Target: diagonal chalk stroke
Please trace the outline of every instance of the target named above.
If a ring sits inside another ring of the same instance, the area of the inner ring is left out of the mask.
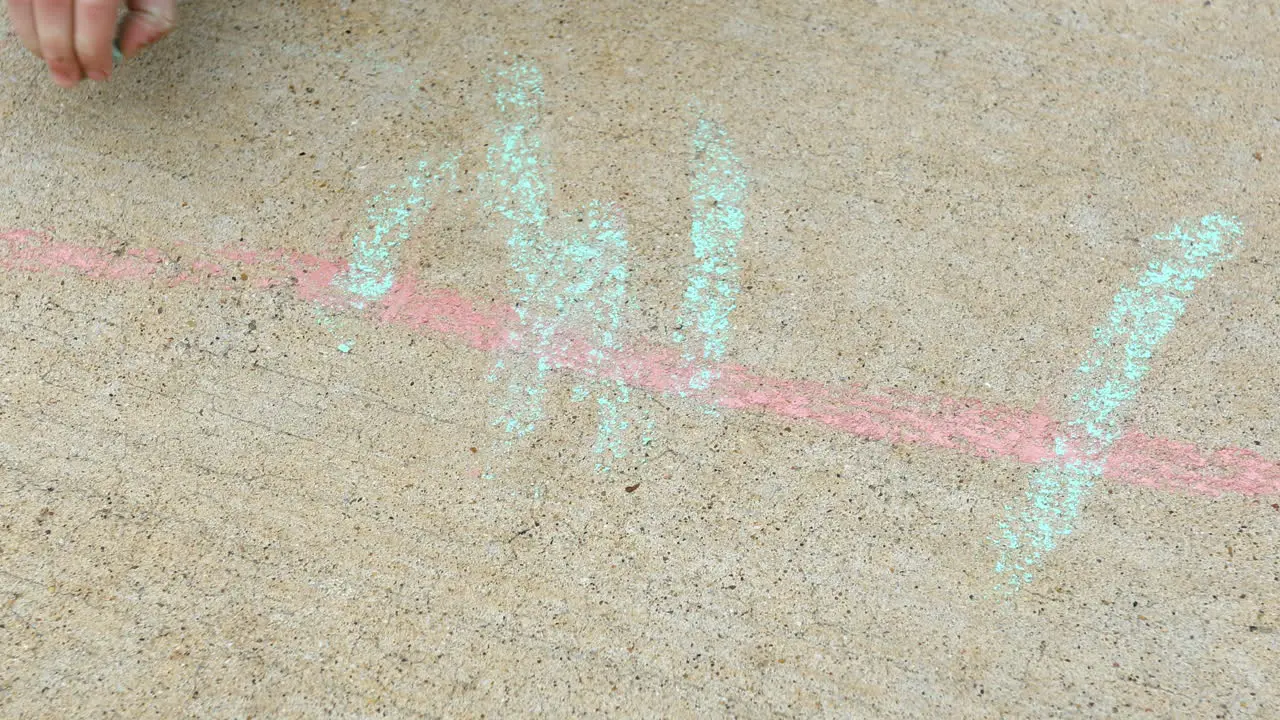
[[[1036,467],[1059,465],[1082,456],[1078,448],[1055,440],[1074,436],[1068,425],[1040,412],[961,397],[918,395],[857,384],[832,384],[772,377],[737,364],[721,363],[712,367],[714,381],[706,390],[687,393],[690,400],[720,409],[763,414],[790,421],[801,421],[867,441],[928,448],[975,458],[999,458]],[[275,250],[247,251],[240,247],[225,248],[208,257],[166,255],[154,249],[127,248],[123,253],[61,241],[42,231],[0,230],[0,267],[12,274],[81,277],[91,281],[142,284],[160,288],[190,285],[216,292],[243,292],[246,284],[237,280],[246,271],[253,277],[246,285],[261,292],[291,291],[302,302],[342,307],[345,295],[333,286],[333,279],[347,267],[347,260]],[[1280,463],[1246,447],[1204,449],[1188,443],[1129,430],[1111,445],[1103,461],[1101,479],[1153,490],[1219,495],[1227,492],[1253,498],[1280,496]],[[382,300],[351,312],[353,317],[504,356],[533,357],[514,307],[472,299],[455,290],[421,285],[406,272]],[[655,393],[672,394],[688,391],[691,370],[676,350],[634,339],[611,349],[594,346],[584,338],[569,333],[548,360],[558,372],[593,382],[603,379]]]
[[[359,308],[364,301],[381,299],[391,289],[395,281],[396,251],[399,245],[410,238],[411,227],[431,206],[430,192],[438,190],[444,182],[456,188],[456,157],[441,163],[434,173],[427,171],[431,163],[426,158],[419,162],[415,173],[410,173],[402,183],[390,185],[387,190],[373,198],[367,211],[368,225],[353,236],[351,254],[347,269],[335,279],[335,284],[354,296],[353,304]]]
[[[1011,593],[1033,578],[1030,570],[1055,548],[1060,538],[1070,534],[1080,513],[1081,505],[1096,479],[1104,473],[1108,450],[1122,435],[1122,413],[1138,393],[1153,354],[1183,314],[1198,281],[1207,277],[1216,265],[1232,257],[1241,240],[1242,226],[1236,221],[1216,214],[1203,217],[1190,233],[1179,225],[1155,239],[1169,257],[1151,261],[1134,287],[1124,287],[1116,294],[1108,321],[1094,331],[1095,342],[1077,371],[1077,388],[1069,402],[1071,420],[1054,441],[1055,461],[1033,471],[1024,505],[1016,509],[1008,507],[996,543],[1001,553],[995,569],[1002,580],[997,588]]]
[[[361,309],[366,302],[379,300],[394,286],[398,246],[410,238],[410,229],[432,206],[431,193],[437,192],[445,185],[457,189],[456,172],[457,155],[439,165],[434,173],[429,172],[430,161],[424,158],[402,183],[390,185],[385,191],[372,199],[366,213],[368,223],[353,236],[350,259],[344,272],[334,278],[334,285],[348,293],[347,304]],[[315,310],[319,324],[335,336],[342,338],[338,346],[339,351],[346,353],[352,350],[354,343],[352,336],[341,333],[346,325],[318,305]]]

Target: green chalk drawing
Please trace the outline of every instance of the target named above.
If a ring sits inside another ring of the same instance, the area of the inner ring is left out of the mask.
[[[398,260],[396,251],[400,244],[409,239],[412,227],[432,205],[431,194],[446,188],[457,189],[457,156],[440,163],[433,172],[429,171],[431,163],[425,158],[418,162],[415,172],[410,173],[403,182],[392,185],[371,200],[366,212],[367,224],[352,237],[352,249],[347,268],[335,277],[332,284],[348,293],[350,306],[362,310],[367,303],[379,300],[391,290],[395,282],[395,272]],[[323,314],[320,323],[337,337],[345,324]],[[348,353],[354,348],[354,338],[345,338],[338,344],[338,351]]]
[[[714,373],[704,366],[722,361],[728,348],[732,329],[730,320],[740,289],[740,267],[737,260],[737,249],[745,230],[745,206],[748,184],[744,166],[734,153],[727,132],[718,124],[704,118],[698,120],[692,141],[691,180],[692,211],[690,237],[696,262],[689,268],[687,285],[673,340],[678,344],[688,343],[701,346],[685,349],[684,361],[704,367],[694,374],[690,384],[691,389],[706,389],[714,379]]]
[[[396,250],[401,243],[409,239],[411,227],[432,204],[427,192],[438,189],[445,182],[456,188],[456,157],[440,164],[434,173],[427,172],[431,162],[425,158],[419,162],[415,173],[411,173],[402,183],[391,185],[387,190],[373,198],[367,211],[368,225],[354,235],[352,242],[352,252],[347,269],[334,279],[334,283],[354,296],[352,304],[357,307],[363,307],[364,302],[378,300],[391,290],[395,280]]]
[[[346,322],[335,318],[328,313],[325,308],[318,306],[314,306],[312,311],[316,313],[317,324],[324,328],[331,336],[341,337],[346,326]],[[355,343],[355,339],[347,339],[339,343],[337,349],[344,354],[350,352],[353,348]]]
[[[563,246],[564,261],[558,262],[563,282],[554,299],[557,314],[580,332],[584,329],[592,350],[588,352],[588,360],[600,376],[609,363],[608,352],[621,350],[622,311],[627,299],[627,244],[620,220],[615,211],[594,202],[588,206],[583,233]],[[592,450],[603,457],[606,453],[616,459],[628,456],[635,424],[634,414],[628,406],[631,401],[631,389],[619,380],[596,380],[589,383],[581,383],[573,388],[572,399],[583,402],[594,394],[597,406],[597,437]],[[597,469],[603,471],[610,469],[607,461],[597,464]]]
[[[532,340],[544,349],[552,342],[556,323],[531,312],[553,279],[547,277],[544,257],[548,251],[545,229],[548,217],[547,203],[548,189],[543,176],[551,171],[542,155],[540,139],[536,132],[543,95],[541,74],[533,65],[517,63],[498,72],[495,100],[500,118],[496,131],[499,140],[487,152],[488,170],[480,179],[490,199],[484,204],[507,220],[510,229],[507,239],[514,279],[511,284],[517,318]],[[541,417],[547,376],[552,368],[546,354],[538,354],[532,378],[525,382],[515,372],[509,372],[504,359],[498,360],[490,377],[495,382],[502,376],[508,376],[508,403],[496,423],[509,433],[522,436],[532,431]]]
[[[1107,449],[1122,433],[1121,411],[1135,398],[1156,349],[1182,315],[1198,281],[1207,277],[1216,265],[1233,257],[1243,231],[1239,222],[1216,214],[1202,218],[1192,233],[1177,225],[1167,234],[1155,236],[1155,241],[1169,251],[1169,258],[1151,261],[1134,287],[1124,287],[1116,294],[1108,320],[1094,331],[1094,344],[1077,370],[1078,388],[1070,398],[1069,433],[1056,439],[1056,453],[1062,460],[1034,471],[1024,505],[1016,510],[1006,506],[1007,517],[1000,525],[1000,537],[994,539],[1001,552],[995,568],[1002,580],[996,589],[1012,593],[1034,577],[1029,570],[1055,549],[1060,538],[1071,533],[1079,515],[1082,503],[1096,479],[1102,474]]]
[[[517,63],[497,73],[495,100],[500,118],[496,131],[499,141],[487,151],[488,170],[480,180],[490,199],[485,204],[507,222],[511,272],[510,288],[520,328],[516,330],[533,367],[511,367],[515,358],[498,360],[490,381],[507,380],[506,404],[495,423],[517,438],[533,431],[542,418],[548,380],[556,357],[573,334],[587,341],[593,349],[587,361],[602,364],[608,351],[621,348],[622,311],[627,299],[626,235],[618,210],[594,200],[565,223],[581,230],[558,234],[548,232],[550,164],[543,152],[537,130],[543,93],[541,73],[532,65]],[[611,465],[602,456],[626,457],[633,433],[642,425],[633,418],[630,388],[617,380],[588,380],[573,387],[570,398],[578,402],[596,398],[597,436],[593,450],[603,458],[596,469],[607,472]]]

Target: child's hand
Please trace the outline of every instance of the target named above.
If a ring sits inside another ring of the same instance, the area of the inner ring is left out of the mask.
[[[129,12],[120,26],[118,37],[119,48],[125,57],[131,57],[144,47],[162,38],[174,27],[176,16],[176,0],[6,0],[13,29],[28,49],[46,62],[54,81],[62,87],[70,88],[86,77],[98,81],[108,80],[113,67],[113,41],[117,36],[116,22],[121,4],[126,2]]]

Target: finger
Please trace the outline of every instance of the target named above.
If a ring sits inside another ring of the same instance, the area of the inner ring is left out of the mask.
[[[81,66],[88,77],[99,82],[107,80],[113,66],[112,51],[112,44],[115,33],[117,13],[120,4],[119,0],[76,0],[74,12],[74,49]]]
[[[132,58],[137,52],[167,35],[174,28],[176,21],[176,0],[126,0],[130,12],[122,24],[119,39],[119,48],[126,58]]]
[[[41,55],[38,36],[34,20],[32,0],[8,0],[7,5],[11,24],[14,31],[19,37],[26,48],[38,57]]]
[[[38,0],[34,5],[34,18],[42,57],[48,65],[55,82],[64,87],[72,87],[82,79],[82,71],[75,55],[72,35],[73,23],[72,0]]]

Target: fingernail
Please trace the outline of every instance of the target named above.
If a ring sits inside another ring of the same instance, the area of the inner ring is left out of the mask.
[[[87,73],[90,79],[97,82],[106,82],[108,79],[108,74],[98,70],[92,70]]]
[[[79,79],[68,74],[58,73],[52,73],[52,78],[56,84],[66,89],[74,88],[78,83]]]

